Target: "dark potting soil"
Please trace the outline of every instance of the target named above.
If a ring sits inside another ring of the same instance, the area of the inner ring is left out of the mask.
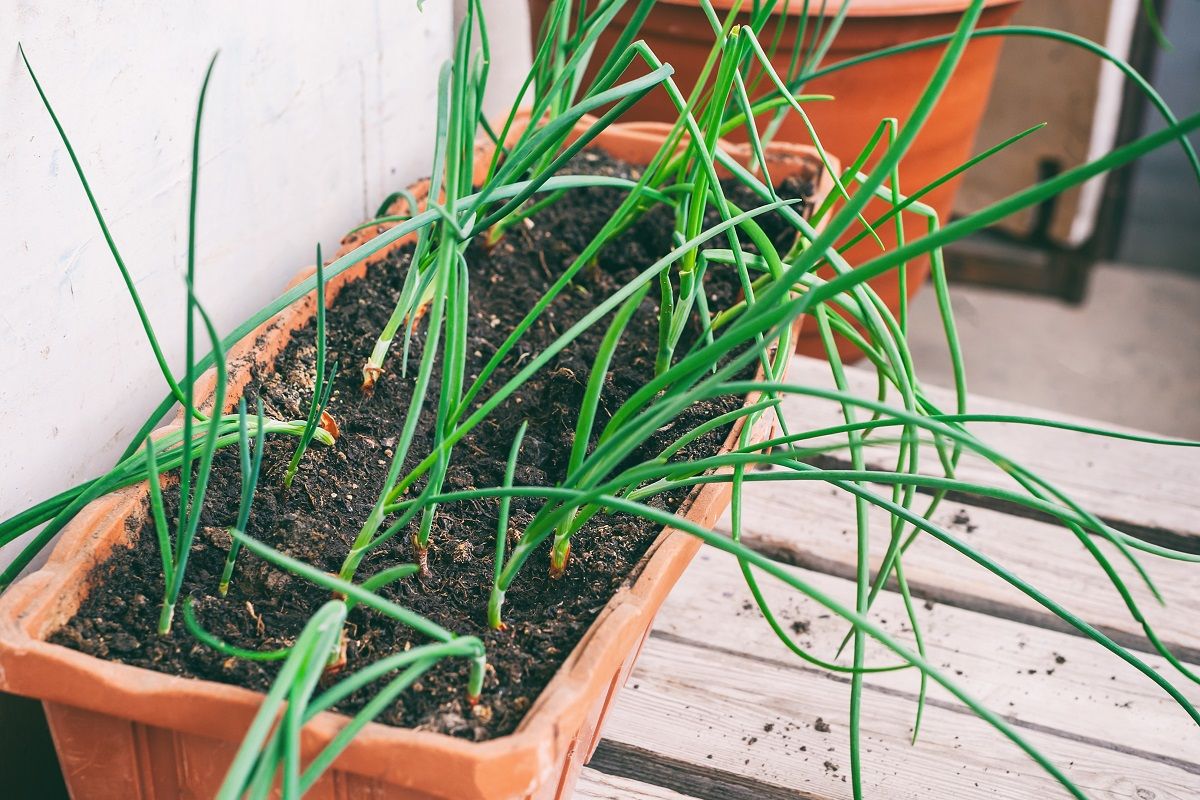
[[[565,577],[547,577],[549,542],[533,555],[506,595],[504,631],[491,631],[485,623],[499,501],[485,499],[440,506],[433,525],[429,578],[411,577],[382,589],[381,594],[457,633],[482,637],[490,666],[481,703],[472,708],[465,700],[467,665],[462,659],[443,661],[428,672],[379,717],[379,721],[481,740],[510,733],[617,588],[626,581],[661,528],[629,514],[598,515],[572,539],[572,554]],[[419,329],[411,343],[409,376],[402,376],[399,338],[372,397],[362,394],[360,370],[397,301],[411,254],[406,249],[343,289],[327,314],[329,358],[342,364],[329,410],[342,431],[335,447],[312,444],[289,491],[282,490],[282,477],[296,444],[292,437],[270,436],[247,532],[281,551],[330,572],[337,572],[382,485],[406,412],[425,337]],[[163,587],[161,561],[151,523],[138,520],[135,544],[96,568],[94,587],[75,616],[50,640],[99,657],[173,674],[266,690],[281,663],[229,658],[195,640],[178,614],[170,636],[155,634]],[[238,454],[234,446],[218,452],[181,596],[191,596],[201,625],[230,644],[261,651],[288,646],[330,593],[242,551],[227,598],[216,594],[240,494]],[[490,252],[473,243],[467,253],[471,298],[467,377],[471,381],[515,325],[609,218],[622,197],[619,189],[575,189],[536,215],[531,225],[516,225]],[[457,444],[444,484],[447,491],[500,485],[511,442],[522,421],[529,422],[516,473],[517,484],[553,485],[564,477],[576,419],[593,359],[608,325],[594,325]],[[504,361],[488,385],[494,390],[571,325],[671,248],[671,213],[660,206],[645,215],[557,298]],[[313,385],[315,329],[311,325],[296,332],[272,369],[255,374],[245,396],[260,396],[270,417],[298,420],[306,415]],[[658,313],[652,291],[625,331],[606,380],[596,431],[626,398],[653,376]],[[359,607],[347,619],[347,672],[425,641],[410,629]],[[645,446],[636,459],[651,456],[694,426],[741,405],[741,398],[725,397],[690,407]],[[359,581],[388,566],[414,560],[408,534],[398,535],[367,557],[358,571]],[[430,450],[440,367],[435,367],[432,387],[404,468],[411,469]],[[706,277],[711,309],[736,302],[739,287],[731,269],[712,267]],[[566,171],[634,176],[631,166],[590,151],[576,158]],[[692,459],[716,454],[728,432],[720,429],[698,439],[679,456]],[[510,528],[520,532],[539,506],[534,499],[513,499]],[[352,714],[372,698],[376,685],[350,697],[337,708]],[[772,215],[758,218],[768,232],[782,242],[791,229]],[[785,197],[808,196],[812,187],[792,180],[779,191]],[[686,497],[682,490],[653,501],[675,511]],[[178,492],[166,490],[168,520],[177,515]],[[733,197],[744,208],[756,204],[732,187]],[[688,331],[682,349],[699,333]]]

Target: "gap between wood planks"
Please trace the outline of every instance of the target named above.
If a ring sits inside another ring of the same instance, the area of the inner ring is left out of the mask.
[[[1098,514],[1097,518],[1114,529],[1150,543],[1192,554],[1200,554],[1200,537],[1155,526],[1142,525],[1128,520]],[[1061,525],[1055,517],[1012,501],[954,491],[946,492],[945,501],[985,509],[995,510],[1017,517]],[[828,455],[817,455],[804,461],[821,469],[846,470],[853,468],[850,460]],[[866,470],[888,472],[894,471],[894,466],[877,462],[866,464]],[[925,486],[916,486],[914,491],[928,497],[935,494],[935,489]]]
[[[1062,527],[987,509],[972,509],[969,515],[957,504],[943,504],[932,520],[1040,589],[1124,646],[1145,652],[1154,652],[1140,625],[1134,621],[1110,583],[1072,533]],[[743,516],[743,541],[775,561],[853,580],[856,569],[857,540],[853,533],[854,498],[814,481],[801,484],[747,484]],[[945,545],[923,535],[905,557],[906,574],[912,593],[920,598],[1079,636],[1084,635],[1040,604]],[[1141,557],[1168,603],[1162,608],[1118,553],[1106,542],[1097,542],[1127,582],[1131,592],[1167,646],[1183,660],[1200,664],[1200,641],[1193,621],[1200,616],[1200,597],[1192,589],[1200,575],[1200,565],[1167,560],[1148,555]],[[872,570],[877,570],[890,535],[890,516],[878,511],[869,517]],[[728,521],[722,520],[717,529],[728,532]]]
[[[984,442],[992,445],[1011,461],[1021,464],[1061,489],[1087,509],[1135,535],[1151,538],[1161,536],[1178,545],[1200,538],[1200,492],[1195,481],[1200,457],[1198,449],[1148,444],[1015,423],[968,423],[967,428]],[[800,395],[787,395],[781,409],[794,430],[814,429],[844,422],[840,406],[832,401]],[[1136,434],[1146,432],[972,394],[967,403],[967,412],[1045,418]],[[798,356],[790,363],[789,382],[827,389],[834,388],[827,362]],[[966,480],[1018,488],[1011,478],[980,458],[963,458],[957,473]],[[845,371],[850,391],[858,396],[876,397],[875,371],[852,366]],[[880,446],[865,451],[870,466],[890,468],[895,458],[895,446]],[[938,387],[922,386],[927,397],[947,413],[955,408],[954,392]],[[923,457],[926,474],[939,474],[936,457]],[[895,406],[899,401],[894,391],[884,401]],[[837,440],[826,438],[815,442],[829,443]]]
[[[962,592],[910,578],[907,585],[914,598],[948,605],[1087,639],[1085,634],[1048,610],[1040,610]],[[838,562],[788,544],[747,536],[743,541],[750,547],[774,561],[791,566],[802,567],[849,580],[855,579],[856,569],[854,564]],[[1101,624],[1094,626],[1122,647],[1146,653],[1157,652],[1145,636]],[[1184,662],[1200,663],[1200,647],[1167,640],[1163,644]],[[885,585],[889,591],[898,592],[898,584],[893,575]]]

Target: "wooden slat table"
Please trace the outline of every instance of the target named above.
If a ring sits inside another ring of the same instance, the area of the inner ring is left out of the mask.
[[[705,549],[668,599],[577,790],[577,798],[764,800],[799,797],[826,800],[849,798],[848,679],[808,666],[787,651],[760,618],[733,558]],[[929,657],[1058,764],[1089,797],[1155,800],[1200,798],[1200,730],[1178,706],[1135,669],[1080,635],[1024,595],[933,539],[918,540],[905,559],[906,575],[915,596]],[[1005,738],[932,682],[919,740],[910,744],[918,687],[917,674],[907,670],[867,677],[862,722],[865,795],[874,798],[1047,798],[1067,796],[1055,782]],[[978,424],[972,430],[1013,459],[1035,470],[1110,523],[1160,543],[1200,552],[1200,451],[1144,445],[1025,426]],[[944,503],[934,519],[1130,648],[1200,705],[1200,686],[1192,685],[1155,653],[1115,592],[1071,532],[1005,505],[958,497]],[[856,547],[852,499],[819,482],[748,483],[743,532],[751,545],[790,565],[816,586],[852,604]],[[1121,560],[1113,560],[1163,640],[1186,662],[1200,665],[1200,567],[1146,556],[1144,561],[1167,602],[1160,607]],[[778,614],[816,654],[831,657],[847,628],[822,608],[764,577],[762,585]],[[824,401],[792,398],[784,411],[795,430],[840,423],[840,409]],[[902,638],[909,633],[900,595],[885,590],[872,616]],[[792,374],[797,383],[831,386],[825,363],[797,358]],[[973,397],[971,412],[1066,417],[1013,404]],[[959,476],[1003,486],[1008,477],[983,462],[964,458]],[[877,567],[887,540],[887,520],[877,512],[872,525],[871,559]],[[873,374],[852,368],[850,378],[861,393],[874,390]],[[871,450],[870,465],[888,469],[893,450]],[[950,392],[927,391],[943,408],[952,409]],[[873,643],[867,661],[886,662],[890,655]]]

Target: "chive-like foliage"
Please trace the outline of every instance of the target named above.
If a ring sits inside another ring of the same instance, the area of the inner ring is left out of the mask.
[[[316,273],[274,299],[221,339],[193,295],[201,95],[195,131],[189,227],[187,345],[183,375],[173,375],[73,150],[28,61],[29,74],[70,155],[162,370],[168,392],[112,470],[0,523],[0,545],[48,522],[0,581],[4,587],[83,505],[111,490],[148,479],[151,517],[162,557],[164,596],[161,630],[170,630],[216,449],[238,443],[243,489],[219,591],[226,593],[240,551],[329,591],[332,597],[285,649],[251,649],[223,641],[203,628],[190,597],[183,600],[184,627],[198,642],[229,657],[283,662],[231,765],[219,797],[301,796],[363,727],[445,659],[466,659],[471,666],[464,694],[473,703],[482,693],[487,657],[482,641],[450,631],[384,596],[400,580],[422,585],[440,506],[495,501],[499,509],[485,619],[491,629],[504,631],[504,595],[541,546],[548,546],[551,576],[570,570],[571,542],[597,514],[629,514],[685,532],[736,559],[763,618],[788,649],[805,662],[850,676],[851,794],[860,799],[868,763],[861,742],[865,674],[913,669],[918,686],[914,739],[930,682],[939,684],[1019,747],[1076,798],[1083,791],[1004,719],[927,659],[921,624],[904,574],[905,555],[918,539],[932,539],[987,570],[1138,671],[1200,724],[1200,715],[1175,681],[1016,574],[931,520],[948,492],[1004,500],[1055,519],[1111,583],[1152,647],[1186,680],[1200,680],[1163,645],[1114,565],[1113,551],[1155,592],[1144,557],[1200,560],[1115,530],[1064,492],[986,441],[986,427],[998,421],[1195,448],[1197,442],[1134,435],[1042,419],[972,413],[941,248],[1171,142],[1179,142],[1200,179],[1200,163],[1186,135],[1200,127],[1200,114],[1178,119],[1146,80],[1109,49],[1072,34],[1027,26],[977,27],[985,0],[969,2],[953,32],[826,65],[850,3],[829,14],[807,0],[763,0],[721,16],[710,0],[699,0],[714,40],[695,86],[683,86],[638,35],[653,0],[557,0],[549,5],[516,106],[491,123],[481,115],[492,54],[480,1],[468,0],[450,59],[439,70],[434,150],[427,195],[398,190],[358,232],[361,244],[325,265],[318,247]],[[1014,134],[924,186],[902,186],[900,164],[932,112],[970,41],[989,36],[1037,38],[1083,49],[1122,71],[1165,119],[1166,128],[945,224],[921,198],[1039,129],[1039,124]],[[411,393],[382,486],[335,576],[269,546],[247,532],[267,435],[288,434],[299,439],[282,483],[290,487],[310,442],[334,443],[321,423],[331,401],[336,365],[326,371],[325,284],[370,255],[410,234],[415,240],[398,299],[361,370],[366,392],[385,380],[406,380]],[[476,236],[490,248],[539,211],[571,191],[600,185],[624,192],[618,208],[473,376],[466,371],[472,299],[466,257]],[[578,412],[565,477],[554,487],[515,483],[526,423],[514,432],[501,486],[444,491],[457,443],[597,324],[605,326]],[[817,480],[853,498],[857,557],[852,597],[834,598],[746,544],[741,531],[747,483]],[[265,419],[260,400],[252,438],[243,400],[236,416],[224,414],[224,354],[259,325],[315,290],[316,363],[308,417],[294,422]],[[937,66],[907,120],[884,119],[859,153],[828,154],[805,107],[831,98],[802,92],[810,80],[927,46],[941,49]],[[663,206],[672,213],[674,248],[616,289],[501,383],[494,376],[562,292],[647,210]],[[568,174],[567,164],[650,92],[666,95],[678,114],[659,147],[634,179]],[[924,391],[908,347],[907,265],[926,258],[954,376],[954,405],[943,410]],[[771,149],[787,114],[800,118],[833,191],[814,205],[779,199]],[[844,653],[812,653],[781,623],[758,583],[764,573],[846,619]],[[622,402],[605,404],[605,378],[633,314],[653,302],[658,315],[653,378]],[[415,631],[429,643],[364,664],[347,664],[345,620],[357,605]],[[718,534],[654,504],[660,494],[726,483],[732,491],[730,535]],[[815,327],[828,358],[832,389],[788,383],[784,372],[800,319]],[[375,693],[313,760],[302,764],[299,735],[308,719],[370,685]],[[744,406],[677,434],[650,459],[636,454],[694,403],[725,396],[744,397]],[[820,397],[841,409],[840,423],[793,431],[778,410],[789,396]],[[890,580],[903,598],[909,634],[901,638],[873,621],[869,612]],[[852,392],[837,340],[853,344],[878,379],[875,393]],[[731,448],[711,456],[686,458],[689,443],[732,425],[742,426]],[[705,280],[720,271],[736,277],[742,297],[726,307],[711,307]],[[851,264],[851,247],[886,225],[894,229],[897,246]],[[968,454],[994,465],[1006,488],[957,477],[958,463]],[[899,276],[901,300],[893,311],[867,281],[892,271]],[[869,562],[873,518],[888,520],[884,557],[876,569]],[[425,412],[435,419],[429,452],[414,453],[418,418]],[[759,223],[774,213],[790,227],[787,244],[778,247]],[[390,561],[381,546],[402,534],[411,542],[412,560]],[[736,131],[748,140],[751,157],[743,162],[726,150],[724,137]],[[890,469],[868,469],[867,447],[892,446]],[[180,492],[174,537],[164,509],[163,484]],[[508,511],[517,496],[537,504],[518,531]],[[211,397],[196,399],[195,380],[211,366],[218,377]],[[751,433],[768,414],[779,421],[779,435],[757,442]],[[194,357],[194,323],[198,316],[212,345],[208,355]],[[150,435],[177,402],[183,409],[181,427]],[[420,326],[425,336],[419,363],[409,365],[409,341]],[[812,456],[834,450],[844,458],[842,467],[818,467]],[[867,662],[870,639],[890,651],[889,661]],[[730,179],[757,204],[726,196]],[[683,332],[697,322],[703,334],[685,348]],[[790,13],[801,28],[793,42],[784,35]],[[886,203],[886,212],[866,218],[872,200]],[[476,155],[479,141],[493,145],[489,157]],[[598,45],[604,33],[616,34],[606,52]]]

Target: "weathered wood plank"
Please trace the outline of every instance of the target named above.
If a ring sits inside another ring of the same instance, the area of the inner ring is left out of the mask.
[[[733,560],[704,552],[669,598],[627,691],[617,703],[594,763],[605,772],[700,798],[771,800],[776,797],[848,798],[847,678],[804,665],[782,646],[759,617]],[[1200,730],[1170,698],[1132,667],[1074,632],[1038,604],[937,541],[922,540],[905,556],[906,575],[917,596],[933,601],[918,608],[929,656],[1064,769],[1091,797],[1182,798],[1200,795]],[[1052,797],[1064,794],[1036,765],[940,687],[932,686],[920,742],[908,747],[918,683],[916,673],[905,671],[868,677],[863,724],[866,794],[884,797]],[[1200,538],[1200,502],[1187,477],[1200,463],[1196,453],[1009,425],[979,425],[980,435],[1063,488],[1094,511],[1135,531]],[[945,503],[935,520],[1129,647],[1151,650],[1110,584],[1074,537],[1059,526],[972,504]],[[850,602],[856,549],[852,498],[819,483],[748,484],[743,531],[753,546],[807,568],[798,572],[819,588]],[[1113,549],[1102,544],[1163,638],[1188,661],[1200,662],[1195,565],[1144,558],[1169,606],[1160,608]],[[780,616],[819,657],[832,657],[846,624],[767,578],[762,585]],[[784,408],[793,429],[837,423],[840,412],[831,404],[792,398]],[[911,641],[899,595],[886,590],[877,603],[873,616]],[[888,518],[879,512],[872,517],[870,558],[877,565],[888,540]],[[1151,667],[1168,675],[1194,703],[1200,692],[1155,654],[1140,654]],[[1005,486],[1006,475],[979,463],[964,464],[960,476]],[[824,364],[798,359],[798,381],[829,386]],[[1045,415],[1043,411],[980,399],[972,411]],[[889,653],[872,644],[868,661],[890,661]],[[872,385],[867,372],[853,370],[859,392]],[[872,465],[891,469],[883,448],[872,455]],[[948,405],[948,393],[931,390],[937,401]]]
[[[1107,578],[1071,532],[1059,526],[1012,516],[998,511],[945,503],[934,516],[934,521],[1125,645],[1150,650],[1140,625],[1132,618]],[[782,560],[843,577],[853,577],[857,550],[853,501],[846,493],[818,482],[746,484],[742,529],[747,543]],[[939,542],[928,538],[916,542],[905,557],[905,571],[911,587],[920,598],[999,615],[1056,630],[1073,630],[1038,603],[978,565]],[[1200,594],[1194,590],[1200,575],[1200,565],[1143,555],[1142,560],[1167,603],[1161,607],[1133,572],[1133,568],[1105,541],[1098,544],[1108,556],[1162,639],[1185,660],[1200,662],[1200,639],[1195,622],[1200,616]],[[878,567],[888,543],[890,518],[881,511],[870,516],[870,551],[873,565]],[[727,531],[728,519],[719,524]]]
[[[916,608],[929,659],[980,701],[1015,724],[1113,750],[1147,754],[1171,763],[1188,764],[1200,776],[1200,730],[1178,705],[1139,671],[1086,639],[944,605],[936,604]],[[766,675],[778,670],[802,670],[824,675],[824,671],[806,664],[784,647],[761,618],[734,559],[722,554],[704,550],[679,582],[660,612],[653,637],[712,650],[711,660],[720,664],[730,653],[761,662]],[[845,622],[772,578],[764,578],[759,585],[784,627],[795,625],[796,640],[817,657],[832,660],[847,630]],[[871,617],[911,646],[913,642],[900,595],[884,591],[876,602]],[[909,701],[912,715],[920,681],[914,670],[875,674],[869,680],[875,689]],[[855,591],[853,582],[805,570],[795,572],[820,590],[852,606]],[[1200,705],[1200,690],[1156,656],[1144,656],[1147,664],[1173,680],[1191,701]],[[872,641],[867,651],[867,664],[896,664],[896,656]],[[930,683],[929,701],[966,711],[945,689]],[[849,664],[849,649],[839,663]],[[829,680],[845,682],[846,676],[833,676]]]
[[[631,779],[605,773],[593,768],[583,767],[574,794],[575,800],[693,800],[689,796],[658,786]]]
[[[974,433],[1004,454],[1048,480],[1093,512],[1127,530],[1151,537],[1179,536],[1200,541],[1200,450],[1149,445],[1022,425],[981,423],[970,426]],[[827,401],[793,395],[784,402],[784,414],[794,429],[817,428],[842,422],[840,407]],[[1019,414],[1096,425],[1094,421],[972,395],[969,412]],[[790,381],[825,388],[834,387],[825,362],[798,356],[791,366]],[[1011,479],[986,463],[964,457],[958,473],[962,479],[1013,487]],[[859,368],[847,369],[851,389],[860,395],[874,396],[876,381],[872,372]],[[927,395],[945,411],[953,411],[952,391],[926,386]],[[869,450],[870,465],[890,469],[893,457],[888,447]],[[932,472],[937,464],[932,452],[925,460]]]
[[[666,765],[654,782],[695,797],[745,800],[804,797],[832,800],[850,797],[846,706],[848,687],[817,673],[774,666],[734,653],[715,655],[710,649],[659,637],[649,641],[626,691],[621,694],[606,728],[606,748],[635,753],[650,770],[660,758]],[[912,720],[912,701],[876,687],[869,681],[862,730],[865,763],[864,789],[867,796],[903,800],[910,798],[1047,798],[1065,796],[1055,783],[1009,743],[976,718],[937,704],[927,710],[920,741],[910,748],[907,741]],[[1192,798],[1200,788],[1200,775],[1177,766],[1025,728],[1024,736],[1053,760],[1092,798],[1154,797],[1159,800]],[[722,773],[730,779],[718,792],[712,786]]]

